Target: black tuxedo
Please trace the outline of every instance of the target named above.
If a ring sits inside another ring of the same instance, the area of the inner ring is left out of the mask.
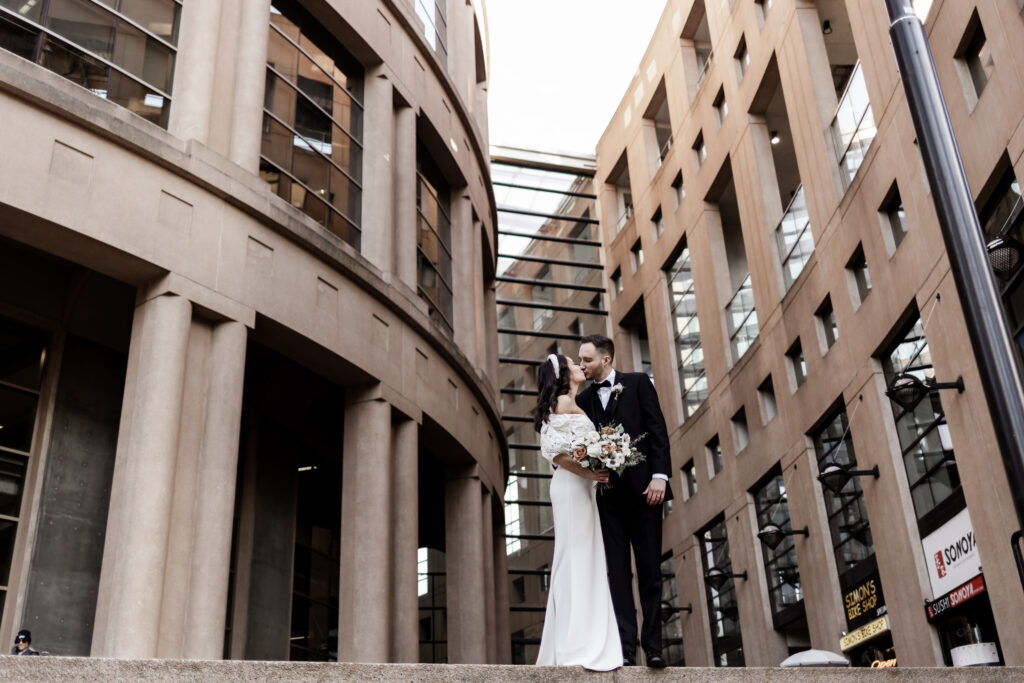
[[[578,394],[576,402],[596,425],[619,424],[633,438],[646,435],[636,446],[646,457],[645,461],[626,470],[622,476],[611,475],[612,489],[598,495],[597,501],[601,520],[612,597],[625,658],[634,659],[637,642],[636,610],[633,599],[630,548],[635,558],[639,592],[643,616],[642,645],[646,652],[660,654],[662,647],[660,609],[662,583],[660,567],[662,536],[662,504],[648,505],[643,494],[655,474],[664,474],[671,479],[671,463],[667,429],[653,384],[645,373],[615,373],[614,382],[624,387],[617,397],[613,391],[606,408],[602,407],[596,387],[592,385]],[[672,500],[671,488],[666,481],[665,500]]]

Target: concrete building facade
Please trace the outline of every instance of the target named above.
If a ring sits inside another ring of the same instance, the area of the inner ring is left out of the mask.
[[[498,404],[494,288],[496,220],[486,144],[487,33],[483,3],[455,0],[152,2],[0,2],[0,367],[0,642],[29,627],[38,646],[53,653],[121,657],[498,662],[509,660],[502,496],[509,464]]]
[[[1024,598],[1008,543],[1017,521],[891,46],[884,4],[867,0],[670,0],[635,77],[598,145],[595,183],[610,298],[610,320],[622,370],[642,370],[637,345],[649,349],[650,368],[671,433],[676,498],[665,520],[664,551],[672,557],[679,602],[686,665],[767,666],[809,647],[844,652],[856,666],[1021,665]],[[1019,234],[1024,26],[1021,3],[1008,0],[914,2],[925,25],[986,238]],[[903,405],[887,397],[887,388],[904,375],[942,382],[963,381],[963,389],[932,390]],[[1016,271],[999,279],[1013,336],[1019,335]]]

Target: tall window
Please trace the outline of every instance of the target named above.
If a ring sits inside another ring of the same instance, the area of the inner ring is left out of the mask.
[[[804,614],[803,595],[795,548],[794,536],[783,537],[783,541],[773,548],[762,543],[764,568],[767,579],[773,619],[776,628],[786,625]],[[777,469],[752,492],[754,499],[758,528],[762,529],[769,525],[774,525],[785,531],[792,531],[788,506],[787,491],[781,472]]]
[[[681,616],[678,609],[678,591],[671,553],[667,553],[662,559],[660,568],[662,575],[662,596],[661,605],[663,655],[668,666],[685,666],[682,631]]]
[[[877,131],[869,101],[862,66],[858,63],[855,68],[831,125],[832,135],[844,187],[848,188],[856,174]]]
[[[447,0],[415,0],[415,14],[424,24],[424,36],[427,42],[437,55],[441,63],[447,67],[447,23],[446,8]]]
[[[747,351],[759,334],[759,329],[753,294],[751,276],[748,274],[730,301],[727,307],[727,316],[733,360],[739,360]]]
[[[1022,201],[1021,187],[1008,160],[1005,156],[998,169],[1005,165],[990,195],[978,209],[979,217],[986,241],[999,237],[1010,237],[1019,241],[1024,240],[1024,222],[1019,212]],[[1024,286],[1024,268],[1018,267],[1014,269],[1001,269],[997,271],[999,288],[1011,336],[1015,339],[1018,353],[1024,348]]]
[[[809,260],[814,250],[814,245],[803,187],[801,185],[791,201],[776,231],[777,244],[779,251],[786,289],[788,291]]]
[[[745,666],[734,578],[728,578],[719,586],[713,585],[712,581],[705,579],[705,590],[715,666]],[[701,550],[702,565],[706,577],[711,570],[717,569],[729,575],[733,572],[727,532],[724,517],[720,516],[698,533],[698,539]]]
[[[452,269],[451,253],[450,188],[428,152],[421,145],[417,152],[418,182],[417,186],[418,258],[418,294],[428,302],[431,317],[451,334],[453,329],[453,298],[451,285]]]
[[[32,0],[1,0],[0,5],[0,47],[39,64],[105,98],[162,127],[167,126],[181,6],[181,0],[51,0],[47,2]]]
[[[46,356],[47,336],[16,324],[0,321],[0,356],[4,361],[0,366],[0,469],[0,616],[2,616],[6,600],[17,530],[21,515],[21,507],[26,471],[34,436],[34,431]]]
[[[361,223],[362,89],[363,69],[336,40],[294,0],[274,0],[271,10],[260,170],[260,176],[271,185],[272,190],[357,249],[360,245]]]
[[[340,491],[336,483],[340,476],[340,460],[311,457],[298,466],[296,523],[290,641],[290,659],[294,661],[337,661],[340,554]]]
[[[964,507],[963,501],[953,497],[961,491],[958,470],[939,392],[930,392],[921,397],[916,404],[908,408],[891,403],[916,515],[924,536]],[[908,373],[924,381],[935,379],[929,348],[919,316],[884,358],[887,385],[897,374]],[[954,510],[949,510],[950,505],[943,505],[948,499]]]
[[[675,343],[680,384],[685,418],[689,418],[706,399],[708,392],[700,334],[700,326],[697,314],[693,279],[690,266],[690,253],[685,245],[682,251],[667,273],[675,336]]]
[[[852,476],[838,495],[822,486],[827,511],[838,573],[842,576],[855,567],[862,561],[874,555],[873,541],[859,478]],[[820,471],[831,465],[856,468],[857,464],[845,410],[840,410],[813,436]]]

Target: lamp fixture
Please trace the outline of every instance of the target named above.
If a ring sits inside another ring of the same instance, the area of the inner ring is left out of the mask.
[[[822,31],[824,35],[830,35],[833,31],[830,20],[825,19],[822,25]]]
[[[988,242],[986,248],[990,264],[995,274],[1002,279],[1007,279],[1017,271],[1024,259],[1024,244],[1009,236],[999,236]]]
[[[774,130],[770,132],[770,141],[772,145],[776,145],[780,143],[780,138],[778,132]]]
[[[747,572],[738,573],[728,572],[717,567],[712,567],[707,570],[704,576],[707,583],[717,590],[720,590],[729,579],[738,578],[747,579]]]
[[[841,492],[848,482],[854,477],[866,476],[870,475],[876,479],[879,477],[879,469],[876,464],[871,470],[862,470],[854,469],[850,466],[834,465],[830,465],[821,471],[817,478],[820,483],[832,492],[837,494]]]
[[[663,600],[661,603],[661,618],[663,623],[667,622],[677,613],[685,612],[692,614],[693,609],[691,603],[685,606],[677,607],[673,606],[670,602]]]
[[[891,401],[905,409],[910,409],[920,401],[925,395],[941,389],[950,389],[955,388],[961,394],[964,390],[964,383],[961,375],[955,382],[936,382],[934,379],[923,381],[911,373],[901,373],[893,379],[885,393]]]
[[[801,529],[785,531],[780,526],[773,524],[767,524],[758,531],[757,536],[762,542],[771,549],[775,548],[788,536],[802,535],[809,538],[809,530],[807,525]]]

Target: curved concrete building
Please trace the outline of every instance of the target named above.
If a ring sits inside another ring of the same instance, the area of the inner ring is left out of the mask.
[[[148,0],[14,2],[0,1],[0,503],[0,642],[10,642],[20,627],[33,630],[35,647],[56,654],[131,657],[487,662],[507,661],[509,644],[502,497],[508,462],[496,393],[495,210],[486,149],[487,35],[483,3],[436,0]]]

